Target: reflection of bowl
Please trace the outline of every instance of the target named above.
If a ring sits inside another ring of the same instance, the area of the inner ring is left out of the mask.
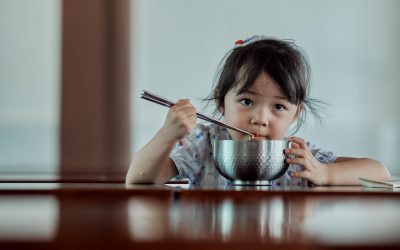
[[[213,160],[219,173],[229,180],[231,180],[234,185],[270,185],[272,180],[277,179],[285,173],[289,166],[285,161],[284,149],[289,147],[290,142],[287,140],[250,140],[246,141],[228,140],[215,140],[213,143]]]

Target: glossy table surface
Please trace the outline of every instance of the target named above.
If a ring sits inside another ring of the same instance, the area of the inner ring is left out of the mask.
[[[134,185],[126,186],[121,183],[80,183],[0,182],[0,249],[81,249],[85,248],[118,249],[244,249],[333,249],[400,249],[400,189],[390,189],[364,188],[359,186],[339,187],[323,187],[278,189],[267,187],[191,187],[187,185]]]

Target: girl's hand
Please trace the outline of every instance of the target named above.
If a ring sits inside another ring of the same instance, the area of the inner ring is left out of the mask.
[[[192,105],[188,99],[184,100],[179,100],[175,105],[170,108],[168,113],[164,124],[160,131],[164,133],[162,133],[168,141],[175,142],[184,138],[195,126],[197,120],[196,113],[196,108]]]
[[[325,185],[327,182],[327,165],[320,162],[316,159],[309,149],[306,143],[303,139],[296,137],[292,137],[288,139],[291,141],[291,148],[285,150],[285,154],[287,158],[286,162],[290,164],[298,164],[303,166],[304,170],[299,172],[292,172],[291,177],[304,178],[316,185]],[[289,155],[294,155],[294,158],[289,158]]]

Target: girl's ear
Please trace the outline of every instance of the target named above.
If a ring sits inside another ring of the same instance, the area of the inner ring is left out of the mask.
[[[223,116],[224,116],[224,107],[223,106],[219,106],[218,104],[218,109],[217,109],[219,113]]]
[[[223,117],[224,113],[224,109],[223,104],[219,103],[219,101],[217,100],[215,100],[215,104],[217,108],[217,110]]]

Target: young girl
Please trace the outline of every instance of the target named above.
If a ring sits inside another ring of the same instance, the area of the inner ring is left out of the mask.
[[[317,100],[309,98],[309,65],[306,57],[294,43],[260,36],[253,36],[246,40],[239,40],[228,54],[219,75],[219,79],[208,100],[216,103],[216,112],[220,113],[226,123],[250,132],[266,139],[273,140],[281,139],[286,136],[292,123],[295,131],[304,123],[307,111],[319,117],[315,106]],[[173,178],[187,178],[195,185],[229,185],[229,181],[219,174],[214,165],[212,158],[212,144],[214,139],[224,139],[243,140],[248,139],[247,135],[212,124],[206,125],[196,124],[196,110],[188,99],[180,100],[169,110],[164,124],[155,136],[134,157],[126,177],[126,183],[164,183]],[[333,153],[322,149],[297,137],[290,137],[292,148],[285,150],[286,160],[290,165],[289,170],[281,177],[273,182],[273,185],[284,186],[294,185],[304,186],[310,183],[316,185],[358,185],[358,177],[371,178],[377,180],[388,180],[390,175],[386,168],[379,162],[371,159],[363,158],[337,157]],[[296,157],[289,159],[289,154]]]

